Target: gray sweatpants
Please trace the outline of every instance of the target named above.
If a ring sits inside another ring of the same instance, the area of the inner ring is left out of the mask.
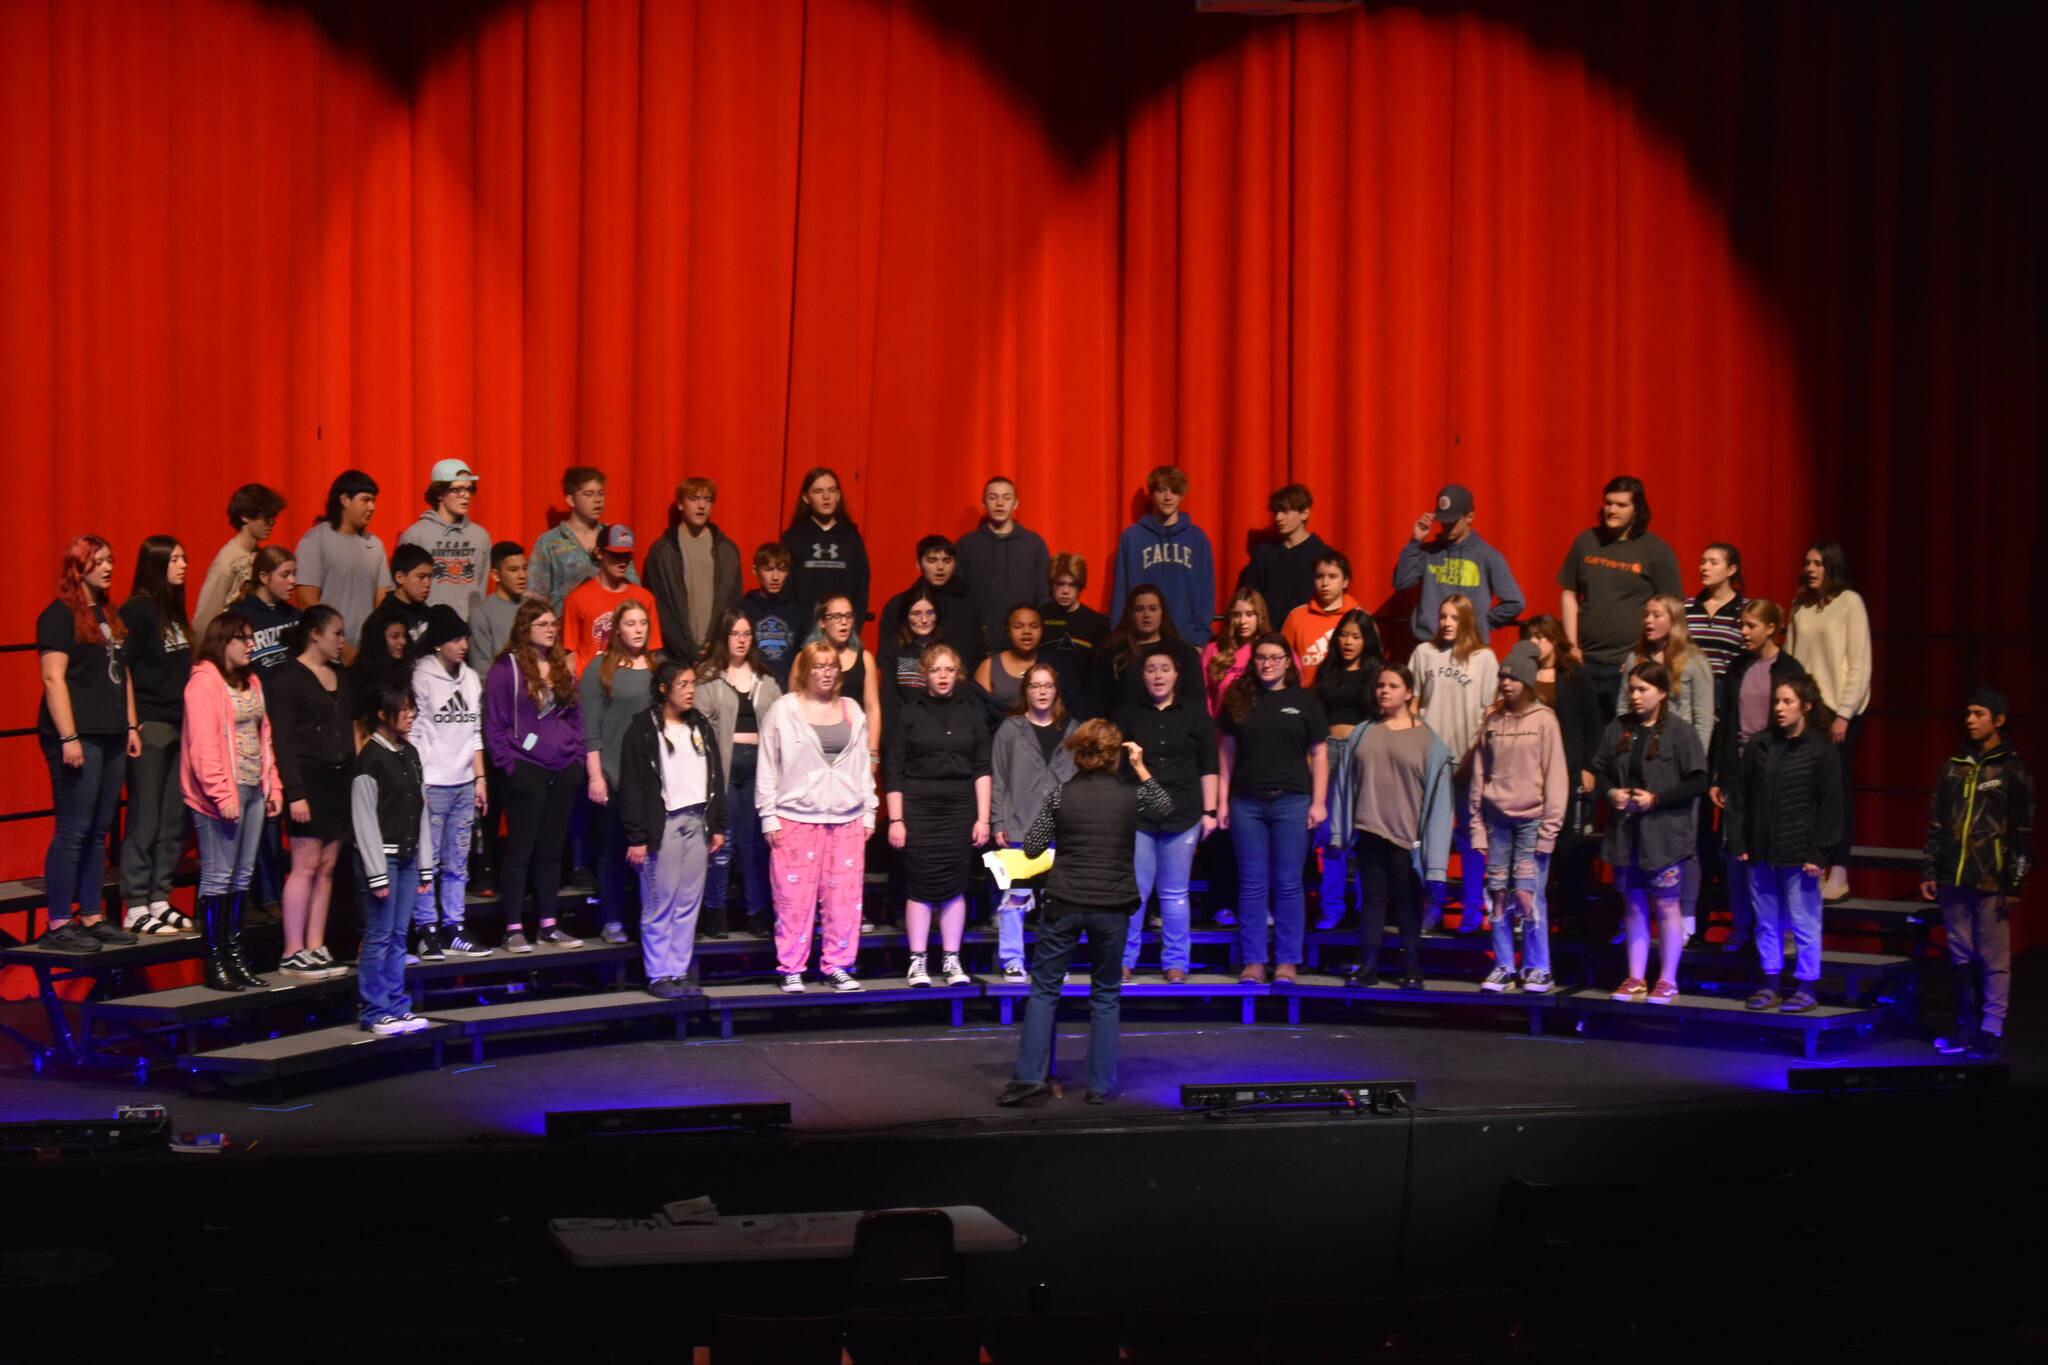
[[[703,899],[709,856],[702,804],[668,812],[661,842],[640,868],[642,897],[641,930],[645,968],[649,982],[665,978],[687,978],[692,967],[697,920]]]
[[[1995,894],[1943,885],[1939,888],[1949,959],[1957,967],[1981,966],[1981,1027],[1985,1033],[2002,1035],[2009,994],[2010,958],[2010,905]]]

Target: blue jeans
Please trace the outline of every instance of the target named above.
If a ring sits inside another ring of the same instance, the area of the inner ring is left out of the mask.
[[[1462,813],[1469,810],[1469,782],[1454,784],[1454,810],[1461,814],[1454,822],[1454,847],[1459,852],[1462,914],[1459,932],[1468,933],[1477,930],[1486,903],[1487,873],[1487,856],[1471,847],[1469,822],[1462,817]]]
[[[200,857],[199,896],[224,896],[249,889],[266,820],[260,785],[238,787],[239,820],[230,821],[195,810],[194,823]]]
[[[464,921],[469,852],[475,813],[475,781],[452,785],[429,785],[424,788],[429,820],[429,832],[438,869],[439,922],[458,930]],[[417,896],[411,912],[411,922],[422,926],[436,924],[435,896]]]
[[[1087,936],[1092,977],[1090,993],[1091,1016],[1087,1060],[1087,1090],[1106,1094],[1115,1084],[1117,1043],[1120,1018],[1121,966],[1129,913],[1121,909],[1062,905],[1049,899],[1042,910],[1032,969],[1032,989],[1027,1006],[1014,1080],[1026,1083],[1043,1083],[1048,1077],[1056,1012],[1066,972],[1084,929]]]
[[[1799,865],[1777,865],[1753,860],[1747,865],[1755,916],[1755,943],[1765,977],[1772,978],[1782,975],[1784,956],[1783,937],[1788,926],[1795,945],[1795,979],[1808,983],[1820,980],[1822,905],[1818,879],[1807,875]]]
[[[607,804],[597,813],[602,822],[602,838],[597,867],[601,921],[606,926],[624,926],[628,921],[637,896],[644,919],[644,877],[634,871],[625,856],[627,844],[617,786],[607,783],[612,795]]]
[[[1268,962],[1267,918],[1270,911],[1277,955],[1271,961],[1298,964],[1302,961],[1305,908],[1303,871],[1310,834],[1306,819],[1311,802],[1308,793],[1234,794],[1230,799],[1231,834],[1239,866],[1239,924],[1242,959],[1247,964]]]
[[[1006,969],[1013,965],[1021,967],[1025,961],[1023,939],[1023,917],[1033,902],[1033,892],[1027,889],[1016,888],[1002,893],[996,907],[996,918],[998,933],[998,963]]]
[[[1551,971],[1545,885],[1551,855],[1537,852],[1539,820],[1509,821],[1488,810],[1485,815],[1488,842],[1487,885],[1489,897],[1498,892],[1534,892],[1534,909],[1523,918],[1525,969]],[[1506,912],[1495,917],[1490,931],[1496,965],[1512,971],[1514,964],[1513,922],[1519,911],[1511,895]]]
[[[750,913],[773,909],[773,901],[768,868],[768,853],[755,801],[755,778],[758,762],[758,744],[735,744],[732,748],[732,770],[728,775],[726,806],[728,825],[725,844],[713,855],[706,888],[705,907],[713,909],[726,908],[731,866],[738,863],[744,908]]]
[[[126,735],[82,735],[83,765],[75,770],[65,765],[54,735],[37,735],[50,769],[56,822],[44,864],[50,928],[69,922],[75,902],[80,915],[99,915],[104,895],[107,835],[118,807],[126,763]]]
[[[1731,938],[1738,941],[1753,938],[1756,918],[1755,901],[1751,885],[1750,865],[1730,852],[1725,857],[1724,883],[1726,887],[1732,921]]]
[[[258,904],[275,905],[281,901],[284,874],[283,865],[283,846],[281,840],[282,818],[266,817],[258,838],[255,860],[250,881]]]
[[[389,860],[387,894],[380,898],[359,882],[362,929],[362,940],[358,957],[359,1021],[367,1024],[389,1015],[408,1014],[411,1003],[403,988],[406,965],[405,928],[411,918],[419,881],[417,856],[407,860]]]
[[[1328,786],[1326,796],[1326,821],[1315,833],[1315,841],[1320,853],[1320,924],[1325,927],[1334,927],[1345,915],[1345,894],[1350,884],[1349,849],[1344,843],[1353,820],[1355,799],[1352,756],[1356,731],[1341,738],[1332,737],[1327,744]]]
[[[1188,887],[1195,852],[1200,839],[1200,821],[1178,834],[1137,832],[1134,867],[1140,898],[1138,907],[1131,915],[1122,961],[1126,968],[1135,968],[1139,956],[1145,904],[1156,888],[1162,927],[1161,965],[1164,970],[1189,969],[1191,917]]]

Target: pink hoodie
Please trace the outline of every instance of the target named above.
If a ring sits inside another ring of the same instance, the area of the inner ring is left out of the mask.
[[[1537,702],[1518,715],[1504,705],[1485,715],[1474,748],[1468,812],[1474,849],[1486,851],[1485,810],[1513,822],[1539,820],[1537,852],[1551,853],[1566,814],[1570,775],[1564,758],[1559,720],[1551,709]]]
[[[241,814],[234,776],[233,701],[227,681],[210,661],[195,662],[185,687],[180,773],[184,803],[195,812],[223,820],[238,820]],[[281,789],[275,763],[271,728],[266,709],[259,726],[263,760],[261,794],[265,798]],[[260,687],[252,672],[247,685]]]

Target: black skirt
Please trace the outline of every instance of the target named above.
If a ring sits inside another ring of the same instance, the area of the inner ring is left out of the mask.
[[[906,896],[910,899],[934,905],[965,894],[977,851],[971,841],[976,810],[973,780],[927,781],[908,784],[902,799],[906,843],[902,853]]]
[[[301,775],[310,817],[304,824],[290,818],[288,802],[286,815],[288,837],[317,839],[325,843],[345,839],[351,834],[351,818],[348,768],[344,765],[331,766],[301,760]]]

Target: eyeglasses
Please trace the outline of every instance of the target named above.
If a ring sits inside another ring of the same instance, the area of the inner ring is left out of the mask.
[[[830,612],[823,615],[822,619],[826,621],[852,621],[855,615],[851,612]]]
[[[1284,666],[1287,661],[1286,656],[1264,655],[1256,655],[1255,662],[1260,665],[1277,666]]]

